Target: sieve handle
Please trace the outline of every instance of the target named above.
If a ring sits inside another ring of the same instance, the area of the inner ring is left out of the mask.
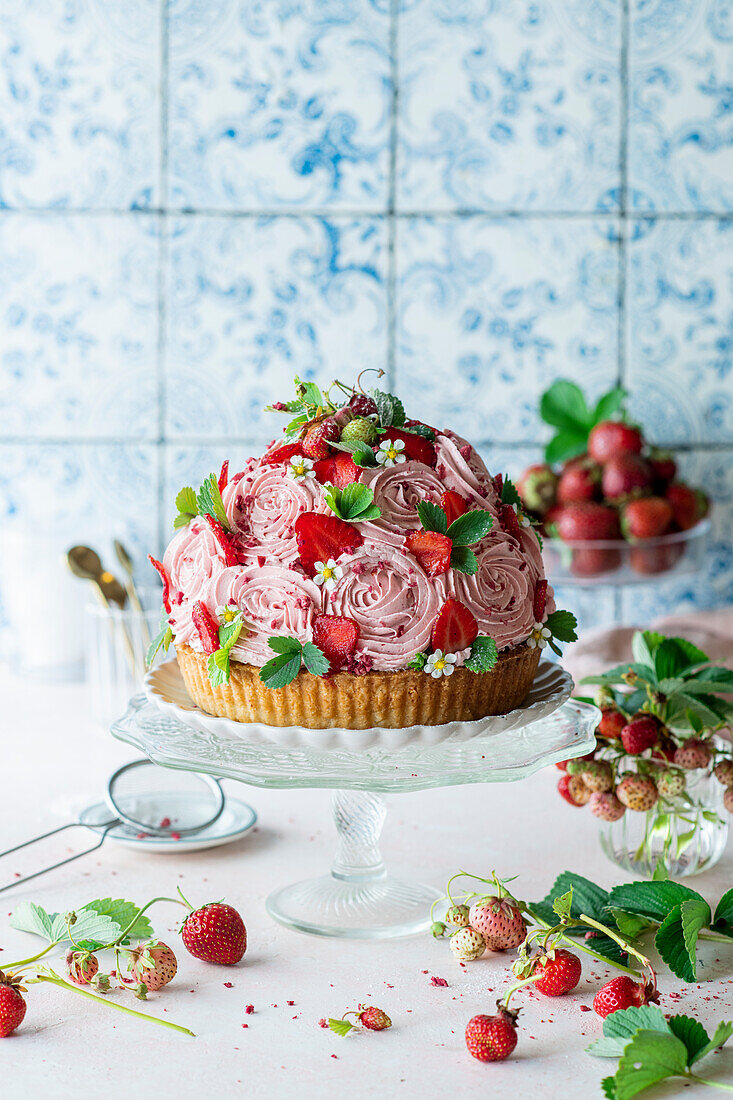
[[[110,830],[120,823],[116,820],[111,820],[105,827],[98,842],[92,846],[82,851],[33,873],[8,883],[0,888],[0,894],[14,887],[19,886],[95,851],[103,844]],[[42,834],[0,853],[0,858],[30,846],[46,838],[73,828],[88,828],[78,822],[72,822]]]

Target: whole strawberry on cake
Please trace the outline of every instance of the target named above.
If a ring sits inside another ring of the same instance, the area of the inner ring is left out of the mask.
[[[226,461],[218,477],[212,473],[197,491],[187,486],[178,494],[174,536],[161,562],[150,559],[163,579],[164,622],[150,654],[175,642],[178,663],[191,698],[207,712],[245,722],[325,728],[405,727],[475,719],[512,710],[523,702],[535,677],[542,648],[575,639],[575,616],[558,610],[544,574],[538,535],[522,512],[518,494],[509,479],[491,476],[474,448],[454,432],[407,418],[399,398],[374,388],[366,393],[335,382],[325,394],[313,383],[296,380],[295,399],[269,407],[291,417],[283,436],[230,477]]]

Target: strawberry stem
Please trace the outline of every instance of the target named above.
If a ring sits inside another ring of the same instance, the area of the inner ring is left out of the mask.
[[[9,964],[3,963],[3,969],[6,971],[11,971],[30,964],[43,957],[56,947],[60,941],[53,941],[48,946],[32,957]]]
[[[584,914],[580,914],[580,921],[589,925],[615,941],[626,953],[638,959],[644,967],[648,968],[652,976],[655,988],[656,990],[656,976],[649,959],[637,950],[617,934],[610,929]]]
[[[176,904],[183,904],[179,899],[161,896],[152,899],[137,911],[126,927],[122,931],[116,940],[106,946],[107,949],[116,948],[124,940],[139,918],[143,914],[154,904],[158,902],[165,901]]]
[[[145,1014],[95,995],[89,991],[66,982],[51,970],[47,973],[38,972],[35,979],[29,979],[29,983],[35,984],[42,982],[49,983],[107,1006],[127,1014],[194,1037],[195,1033],[185,1027]]]
[[[733,1091],[733,1085],[729,1085],[722,1082],[705,1079],[691,1073],[687,1073],[686,1076],[689,1080],[715,1087],[721,1088],[728,1091]]]
[[[600,962],[613,967],[638,979],[640,975],[638,971],[595,951],[576,939],[562,933],[559,938],[570,946],[585,953]],[[549,930],[551,927],[531,910],[526,904],[522,902],[522,910],[542,929]]]

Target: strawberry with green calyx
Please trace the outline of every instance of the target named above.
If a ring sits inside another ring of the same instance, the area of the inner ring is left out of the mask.
[[[97,957],[90,951],[79,949],[70,949],[66,951],[65,959],[69,980],[75,984],[82,986],[92,984],[99,970],[99,963]]]
[[[337,1034],[343,1037],[356,1028],[357,1024],[352,1024],[346,1017],[353,1015],[357,1021],[364,1029],[372,1031],[382,1031],[392,1027],[392,1021],[382,1009],[372,1006],[359,1006],[358,1010],[347,1011],[341,1019],[328,1019],[328,1027]]]
[[[557,379],[543,395],[540,402],[540,415],[545,422],[557,430],[545,449],[545,458],[548,463],[562,462],[566,459],[582,454],[589,449],[589,435],[594,435],[595,444],[590,456],[599,462],[603,462],[619,445],[616,437],[624,436],[630,443],[632,429],[624,424],[610,420],[611,416],[622,416],[626,394],[623,389],[617,388],[602,396],[593,408],[589,407],[582,391],[578,385],[566,379]],[[609,445],[606,441],[613,433],[615,441]],[[622,434],[618,428],[624,429]]]
[[[558,476],[548,464],[537,464],[527,468],[517,482],[517,487],[523,506],[529,511],[540,516],[544,516],[556,502],[556,497],[558,485]],[[501,486],[497,491],[501,496]]]
[[[447,572],[449,568],[473,576],[478,570],[478,561],[470,546],[478,542],[488,534],[493,525],[493,518],[489,512],[475,509],[465,512],[449,525],[446,513],[441,507],[429,501],[421,501],[415,508],[423,529],[412,532],[405,537],[405,546],[417,559],[431,577]]]
[[[632,1006],[636,1007],[658,1001],[658,995],[652,983],[648,982],[637,983],[626,975],[620,975],[607,982],[596,994],[593,1001],[593,1009],[600,1016],[604,1018],[614,1012],[627,1009]]]
[[[666,534],[670,529],[673,518],[673,512],[669,503],[662,498],[650,496],[644,498],[632,500],[623,507],[620,519],[621,532],[628,542],[641,541]]]
[[[133,981],[143,986],[145,992],[157,992],[171,982],[177,973],[177,959],[172,949],[162,941],[154,940],[146,943],[141,943],[125,952]]]
[[[340,440],[344,443],[351,443],[360,442],[372,447],[379,437],[379,430],[373,420],[366,417],[356,417],[347,424],[341,433]]]
[[[561,475],[558,482],[556,500],[559,505],[565,505],[579,502],[596,500],[600,495],[602,470],[600,466],[591,459],[582,459],[568,466]]]
[[[5,1038],[12,1034],[20,1025],[25,1017],[27,1006],[22,994],[28,991],[18,977],[10,973],[0,971],[0,1038]]]
[[[707,513],[709,506],[708,498],[701,490],[695,489],[681,482],[674,482],[667,487],[664,497],[672,509],[675,526],[682,531],[688,530],[696,525]]]
[[[300,442],[302,455],[314,460],[326,459],[331,452],[331,444],[338,441],[341,436],[341,431],[334,417],[330,416],[324,416],[308,423]]]
[[[208,903],[196,909],[185,899],[179,887],[178,891],[184,903],[190,910],[182,926],[181,933],[184,945],[191,955],[203,961],[220,965],[234,965],[240,962],[246,952],[247,944],[247,932],[240,914],[231,906],[220,901]]]
[[[518,1011],[508,1010],[501,1002],[497,1000],[497,1013],[493,1016],[482,1014],[474,1016],[466,1025],[465,1040],[468,1051],[475,1058],[483,1062],[503,1061],[511,1055],[517,1044],[517,1025]]]
[[[446,912],[445,917],[445,923],[453,926],[459,928],[467,926],[470,922],[469,916],[470,912],[469,907],[463,903],[451,906]]]
[[[653,779],[648,775],[630,772],[623,776],[617,786],[615,792],[618,799],[626,808],[634,812],[646,812],[652,809],[658,799],[658,792]]]
[[[650,466],[644,458],[637,454],[626,453],[610,458],[604,466],[601,483],[602,494],[606,501],[614,504],[621,503],[631,497],[651,492],[653,476]]]
[[[486,943],[483,934],[469,925],[461,928],[450,936],[449,940],[451,951],[459,962],[465,962],[474,961],[482,956],[486,949]]]

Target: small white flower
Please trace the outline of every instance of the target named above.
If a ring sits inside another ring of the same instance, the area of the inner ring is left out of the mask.
[[[403,440],[383,440],[376,454],[376,462],[385,467],[392,467],[406,460],[406,456],[402,453],[405,445]]]
[[[537,648],[544,649],[547,645],[547,641],[551,636],[551,631],[540,623],[535,623],[527,642],[528,647],[532,649]]]
[[[239,609],[235,603],[228,603],[230,604],[218,606],[216,609],[216,614],[220,625],[227,625],[234,621],[240,613]]]
[[[312,460],[300,455],[293,455],[290,460],[288,471],[289,475],[296,481],[305,481],[309,478],[315,477],[314,464]]]
[[[448,653],[444,654],[439,648],[428,656],[426,663],[424,667],[424,671],[436,679],[442,676],[448,677],[453,673],[458,657],[456,653]]]
[[[325,590],[331,590],[336,587],[336,583],[343,575],[343,567],[337,564],[334,559],[330,559],[326,562],[315,562],[316,573],[314,577],[315,583],[320,586],[323,586]]]
[[[531,522],[528,516],[523,513],[517,504],[511,505],[517,516],[518,522],[520,527],[527,528],[531,527]]]

